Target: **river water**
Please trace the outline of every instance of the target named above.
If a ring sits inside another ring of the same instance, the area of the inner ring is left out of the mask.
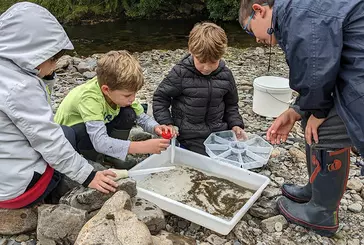
[[[132,21],[118,20],[114,22],[102,23],[91,25],[64,26],[75,47],[75,52],[79,55],[87,56],[96,53],[104,53],[111,50],[127,49],[131,52],[141,52],[154,49],[173,50],[187,47],[188,37],[190,31],[196,22],[201,20],[136,20]],[[246,34],[240,27],[238,21],[233,22],[222,22],[218,24],[224,28],[228,36],[229,46],[241,48],[256,46],[255,39]]]

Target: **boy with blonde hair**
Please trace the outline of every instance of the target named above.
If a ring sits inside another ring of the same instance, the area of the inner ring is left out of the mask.
[[[137,60],[126,51],[111,51],[106,54],[98,61],[96,70],[97,76],[86,83],[75,88],[67,95],[60,105],[55,117],[55,121],[62,125],[69,126],[75,131],[78,151],[86,158],[100,163],[107,162],[113,164],[115,168],[129,169],[135,165],[136,162],[126,161],[127,153],[136,154],[159,153],[168,147],[170,141],[163,139],[153,139],[137,142],[131,142],[127,140],[131,129],[136,122],[139,125],[147,132],[161,135],[163,131],[167,131],[171,129],[164,125],[160,125],[145,113],[143,108],[140,103],[135,100],[136,92],[140,90],[144,83],[144,79],[141,67]]]
[[[206,155],[205,149],[203,143],[206,138],[213,132],[232,129],[236,134],[240,138],[244,136],[244,126],[243,121],[238,109],[238,96],[236,84],[232,73],[221,59],[225,52],[227,47],[227,36],[222,28],[213,23],[204,22],[196,24],[190,33],[188,42],[189,54],[182,59],[177,65],[175,65],[166,78],[160,84],[154,94],[153,101],[153,114],[157,122],[168,125],[176,125],[179,129],[179,133],[178,140],[183,148],[202,154]],[[171,113],[169,108],[171,105]]]

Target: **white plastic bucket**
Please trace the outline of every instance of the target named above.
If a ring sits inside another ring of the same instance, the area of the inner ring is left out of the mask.
[[[289,86],[289,80],[285,78],[272,76],[263,76],[255,79],[253,83],[254,88],[253,103],[253,111],[258,114],[265,117],[277,117],[286,110],[288,109],[291,102],[292,95],[292,91]]]

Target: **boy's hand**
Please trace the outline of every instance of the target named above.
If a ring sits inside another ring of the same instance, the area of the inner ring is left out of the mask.
[[[161,152],[166,150],[170,144],[170,140],[166,139],[151,139],[146,141],[140,142],[143,143],[143,149],[144,153],[156,154],[160,154]]]
[[[159,136],[161,136],[163,132],[170,132],[172,133],[172,137],[174,137],[178,135],[178,134],[173,125],[159,125],[155,127],[155,133]]]
[[[319,119],[312,115],[311,115],[307,123],[305,130],[305,136],[306,142],[310,145],[312,145],[312,137],[317,145],[318,141],[319,143],[318,133],[318,129],[321,125],[326,119],[326,118]]]
[[[248,139],[246,132],[240,127],[238,126],[234,126],[232,129],[235,133],[237,137],[237,139],[241,139],[246,140]]]
[[[96,174],[94,178],[91,182],[88,187],[91,188],[95,189],[103,193],[107,194],[110,192],[115,192],[117,187],[118,187],[117,183],[112,179],[116,177],[116,175],[113,171],[109,170],[103,170],[105,171],[100,171],[96,172]]]
[[[268,141],[272,144],[278,144],[286,141],[289,133],[292,129],[296,121],[300,120],[301,117],[294,109],[290,108],[289,109],[282,113],[274,122],[268,130],[266,136]]]

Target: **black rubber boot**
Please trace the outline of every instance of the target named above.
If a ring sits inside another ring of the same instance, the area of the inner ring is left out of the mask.
[[[313,230],[320,235],[329,237],[334,235],[339,226],[338,213],[338,208],[342,197],[345,191],[348,178],[350,163],[350,148],[347,148],[335,151],[313,150],[312,165],[313,170],[310,179],[312,186],[312,199],[307,203],[302,204],[294,202],[285,197],[279,198],[277,202],[278,208],[280,212],[287,220],[291,222]]]
[[[312,195],[312,191],[311,184],[308,179],[308,182],[305,186],[301,186],[293,184],[283,184],[282,189],[281,187],[282,193],[282,194],[293,201],[300,203],[304,203],[310,201]],[[311,148],[307,143],[306,146],[306,164],[308,172],[308,178],[310,178],[312,172],[311,163]]]
[[[128,170],[132,168],[138,163],[136,159],[129,155],[128,154],[126,158],[124,161],[113,157],[107,156],[105,156],[104,163],[109,164],[113,166],[113,168],[118,169],[124,169]]]
[[[79,153],[85,158],[92,161],[102,164],[103,164],[104,160],[104,154],[100,153],[93,149],[86,150],[80,149],[79,148]]]

